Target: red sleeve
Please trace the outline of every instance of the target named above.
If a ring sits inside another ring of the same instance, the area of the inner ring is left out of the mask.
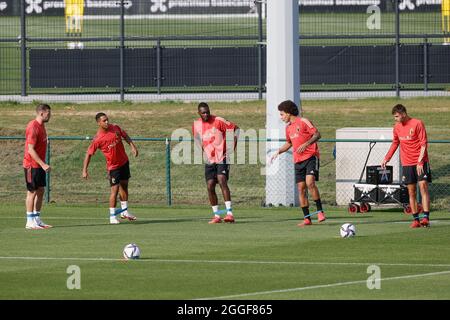
[[[396,131],[396,129],[394,126],[393,133],[393,140],[390,148],[387,154],[386,153],[385,159],[386,161],[390,161],[390,160],[394,154],[397,149],[399,145],[399,140],[398,135]]]
[[[122,138],[125,138],[127,135],[126,131],[121,128],[122,127],[116,126],[119,131],[120,134]]]
[[[26,131],[26,140],[28,144],[35,145],[37,141],[37,132],[34,126],[30,126]]]
[[[227,121],[225,122],[226,126],[226,129],[229,130],[234,130],[234,131],[239,127],[235,124],[231,122]]]
[[[312,122],[305,118],[301,118],[301,122],[300,122],[302,127],[302,131],[306,132],[307,133],[312,135],[316,132],[318,131],[316,127],[312,124]]]
[[[285,133],[286,138],[286,142],[292,144],[288,130],[289,126],[286,126]]]
[[[421,146],[426,146],[427,144],[427,136],[425,127],[423,122],[421,121],[420,120],[417,127],[418,131],[418,136],[420,143]]]
[[[225,119],[220,117],[216,117],[216,122],[220,131],[225,132],[228,130],[234,130],[234,131],[239,127],[233,123]]]
[[[91,144],[88,149],[87,153],[92,156],[92,154],[93,156],[98,148],[98,145],[96,141],[95,136]]]

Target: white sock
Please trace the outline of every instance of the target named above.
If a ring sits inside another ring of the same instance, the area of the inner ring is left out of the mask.
[[[218,205],[214,205],[216,206],[212,206],[213,213],[215,214],[215,217],[220,217],[219,213],[218,215],[219,207]]]
[[[115,210],[117,209],[114,208],[109,208],[110,213],[110,217],[111,219],[116,218],[115,214]]]
[[[120,201],[121,205],[121,209],[124,209],[128,208],[128,201]],[[129,212],[127,211],[129,210],[124,210],[121,214],[123,215]]]
[[[40,211],[33,211],[33,213],[35,216],[34,218],[37,223],[40,224]]]
[[[34,216],[33,212],[26,212],[27,218],[27,222],[32,222],[34,219],[33,214]]]
[[[227,215],[232,215],[232,206],[231,201],[225,201],[225,206],[227,210]]]

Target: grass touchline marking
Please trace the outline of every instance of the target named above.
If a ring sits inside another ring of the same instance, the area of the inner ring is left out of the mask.
[[[371,262],[324,262],[280,261],[259,261],[229,260],[205,260],[183,259],[145,259],[132,260],[137,262],[176,263],[189,263],[222,264],[253,264],[296,265],[328,265],[357,266],[361,265],[364,266],[370,265],[387,266],[395,266],[424,267],[450,267],[450,264],[423,264],[419,263],[415,264],[403,263],[393,263]],[[0,260],[69,260],[92,261],[123,261],[123,258],[104,258],[74,257],[36,257],[14,256],[0,256]]]
[[[329,284],[295,288],[275,290],[240,294],[224,296],[195,299],[196,300],[203,300],[224,299],[244,297],[269,294],[280,293],[294,292],[314,289],[327,288],[341,286],[367,283],[367,279],[361,280],[345,282],[341,282]],[[381,281],[396,280],[406,279],[413,278],[439,275],[446,274],[450,274],[450,271],[441,271],[443,272],[438,272],[412,275],[400,276],[384,278],[380,278]]]

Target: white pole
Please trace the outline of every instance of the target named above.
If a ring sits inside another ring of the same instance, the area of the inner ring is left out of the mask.
[[[292,100],[300,107],[299,55],[299,15],[298,0],[267,0],[267,77],[266,110],[267,118],[266,122],[267,138],[274,139],[284,139],[286,126],[280,119],[277,107],[279,103],[285,100]],[[266,166],[266,205],[298,205],[298,193],[295,185],[294,168],[292,160],[292,150],[275,159],[274,164]],[[266,146],[268,155],[272,154],[285,142],[268,142]]]

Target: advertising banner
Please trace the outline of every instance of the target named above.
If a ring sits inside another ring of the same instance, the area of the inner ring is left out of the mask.
[[[153,15],[164,16],[190,15],[245,14],[256,15],[256,6],[254,0],[124,0],[125,15],[144,15],[149,16]],[[379,6],[382,12],[391,11],[395,11],[394,0],[299,0],[299,8],[300,12],[365,12],[369,6]],[[25,0],[25,10],[27,15],[64,15],[65,0]],[[121,11],[120,6],[120,0],[84,0],[84,15],[119,15]],[[405,12],[430,11],[440,11],[442,0],[400,0],[399,5],[400,11]],[[21,0],[0,0],[0,15],[20,15]]]

